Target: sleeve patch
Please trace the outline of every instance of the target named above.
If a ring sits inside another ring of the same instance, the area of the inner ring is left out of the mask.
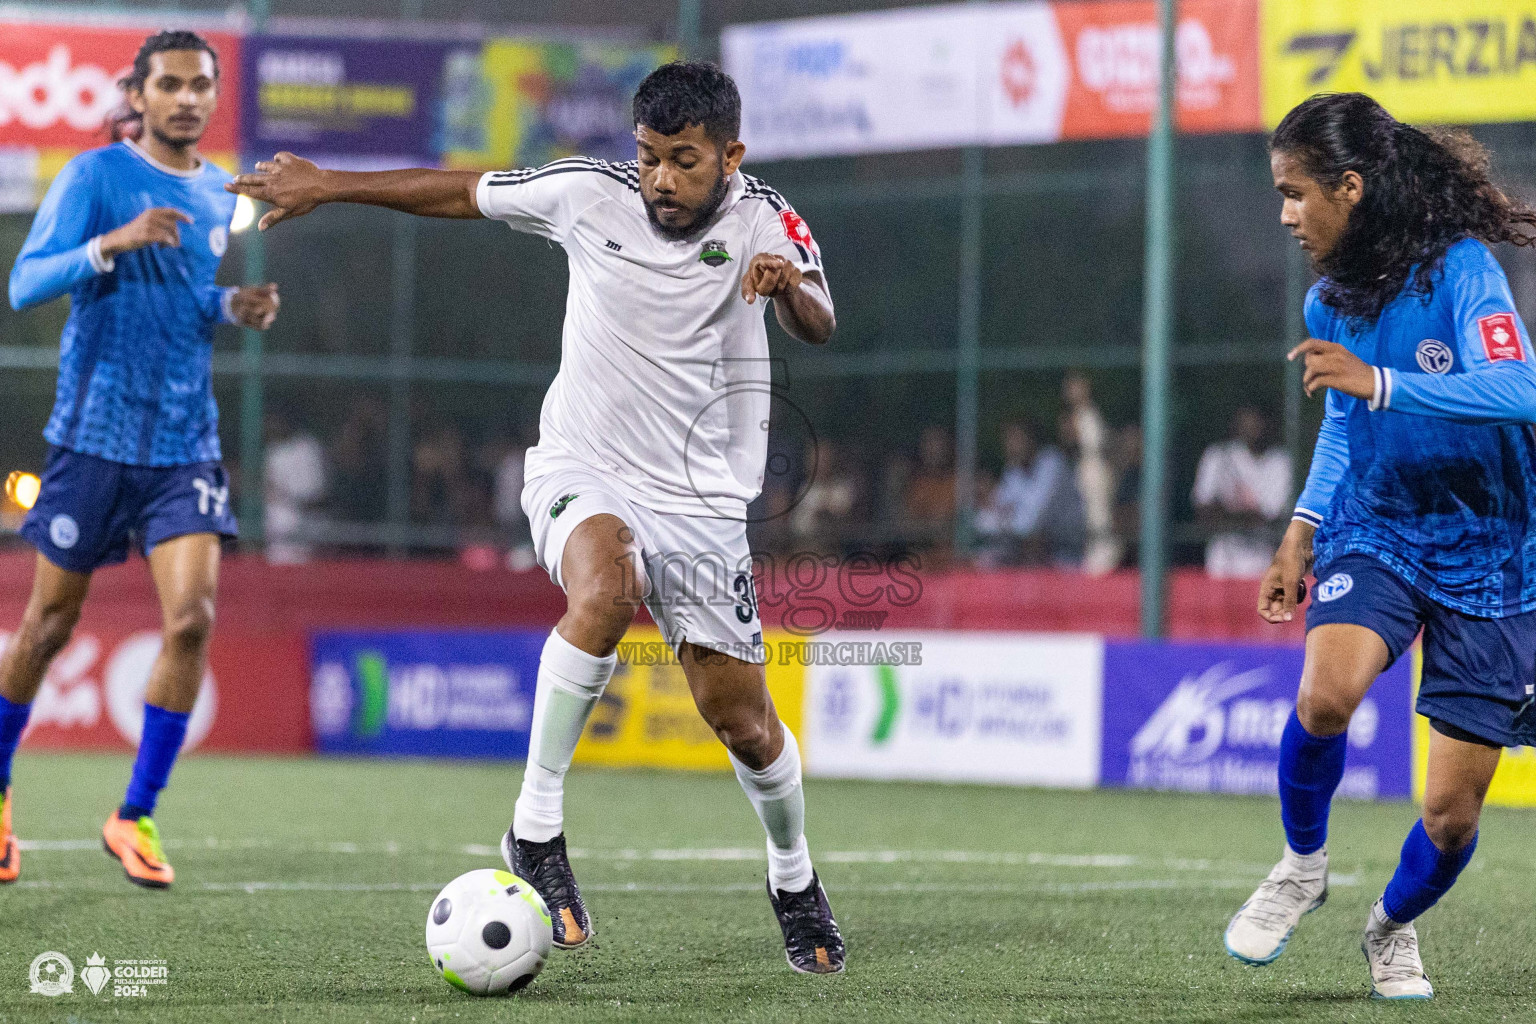
[[[793,209],[784,209],[779,215],[787,237],[791,242],[804,247],[819,257],[819,249],[806,222]]]
[[[1513,313],[1497,313],[1481,317],[1476,321],[1487,358],[1490,362],[1504,360],[1524,361],[1523,345],[1520,339],[1519,328]]]

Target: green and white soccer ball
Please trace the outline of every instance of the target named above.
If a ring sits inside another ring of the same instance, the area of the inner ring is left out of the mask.
[[[457,877],[440,892],[429,909],[425,933],[427,949],[433,965],[450,984],[474,995],[505,995],[524,989],[542,970],[552,947],[552,923],[545,902],[527,881],[504,870],[478,869]]]

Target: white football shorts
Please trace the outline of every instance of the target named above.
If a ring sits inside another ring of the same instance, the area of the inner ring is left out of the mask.
[[[538,475],[525,480],[520,503],[529,520],[538,563],[563,590],[560,568],[564,548],[574,528],[593,515],[613,514],[631,530],[643,557],[646,579],[645,606],[675,652],[685,640],[758,665],[766,661],[744,521],[730,519],[658,512],[632,501],[611,475],[575,458],[542,458]]]

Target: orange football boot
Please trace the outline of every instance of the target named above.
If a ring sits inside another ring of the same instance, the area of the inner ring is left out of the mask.
[[[0,798],[0,884],[15,882],[19,876],[19,844],[12,832],[11,826],[12,816],[12,791],[8,787]]]
[[[133,820],[121,819],[114,810],[103,828],[103,845],[107,853],[121,863],[129,880],[135,884],[151,888],[168,888],[174,879],[173,869],[165,860],[157,827],[152,818],[146,816]]]

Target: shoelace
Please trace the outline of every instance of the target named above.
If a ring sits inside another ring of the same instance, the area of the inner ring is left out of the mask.
[[[531,881],[553,910],[565,906],[575,906],[573,895],[576,890],[575,878],[562,848],[555,845],[559,840],[554,840],[547,844],[527,844],[522,851],[532,863]]]
[[[1405,928],[1376,934],[1369,937],[1368,941],[1373,957],[1374,964],[1382,968],[1381,980],[1418,979],[1424,975],[1423,966],[1418,954],[1416,935]]]
[[[1261,885],[1250,903],[1249,916],[1267,929],[1289,928],[1293,923],[1291,919],[1297,909],[1314,899],[1297,879],[1287,877],[1279,879],[1267,879]]]
[[[790,944],[802,948],[827,945],[832,942],[831,929],[821,913],[817,887],[812,887],[805,892],[781,895],[779,901]]]

